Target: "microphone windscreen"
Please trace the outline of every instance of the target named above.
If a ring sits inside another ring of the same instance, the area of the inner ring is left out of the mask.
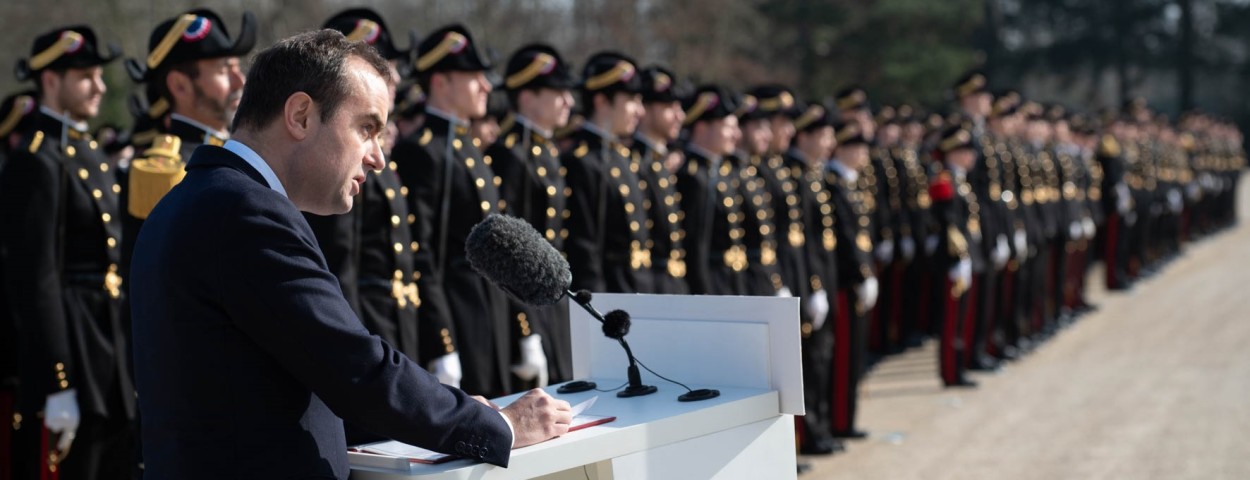
[[[566,293],[571,283],[571,271],[567,260],[552,246],[526,221],[505,215],[492,214],[473,228],[466,240],[466,257],[474,270],[521,302],[533,305],[549,305],[557,303]]]
[[[589,304],[592,300],[592,294],[587,290],[583,289],[575,292],[573,297],[574,301],[580,305],[585,305]]]
[[[602,330],[607,337],[615,339],[620,339],[624,337],[628,334],[631,324],[630,315],[626,312],[622,310],[614,310],[607,313],[604,317],[604,322],[602,326]]]

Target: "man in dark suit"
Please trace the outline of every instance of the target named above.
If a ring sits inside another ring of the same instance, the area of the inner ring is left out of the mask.
[[[498,412],[485,400],[441,384],[414,362],[366,330],[346,302],[301,211],[324,215],[348,212],[366,177],[364,168],[381,169],[381,138],[391,101],[389,66],[367,43],[347,41],[339,31],[323,30],[290,37],[256,56],[233,126],[234,138],[222,147],[203,145],[188,162],[188,175],[155,207],[138,239],[132,272],[136,372],[148,477],[153,478],[345,478],[349,475],[341,416],[373,434],[506,467],[511,448],[536,443],[566,432],[571,418],[568,405],[535,390]]]

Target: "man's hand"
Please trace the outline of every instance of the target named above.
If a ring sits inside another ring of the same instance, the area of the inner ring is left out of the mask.
[[[511,423],[514,430],[514,439],[513,448],[519,448],[539,443],[566,434],[569,430],[572,418],[571,406],[568,402],[555,399],[540,389],[532,389],[511,404],[501,410]]]

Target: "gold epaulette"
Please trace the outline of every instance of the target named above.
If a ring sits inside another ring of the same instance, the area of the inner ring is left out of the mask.
[[[430,142],[432,138],[432,132],[430,128],[425,128],[419,140],[419,145],[424,146]]]
[[[185,169],[179,153],[181,142],[178,137],[170,135],[160,135],[155,140],[152,147],[145,151],[145,158],[136,160],[131,163],[129,175],[129,186],[127,211],[133,216],[140,219],[146,219],[158,202],[176,185],[185,177]]]
[[[1117,157],[1121,154],[1121,149],[1119,144],[1113,136],[1109,134],[1104,134],[1100,142],[1098,152],[1100,156],[1111,157]]]
[[[41,145],[44,138],[44,133],[41,131],[36,131],[28,147],[29,153],[34,153],[38,151]]]
[[[581,158],[585,156],[589,153],[589,145],[585,142],[581,142],[578,147],[574,150],[573,155],[577,158]]]

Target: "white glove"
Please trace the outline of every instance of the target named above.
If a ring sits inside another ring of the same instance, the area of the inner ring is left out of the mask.
[[[812,293],[807,300],[807,306],[813,317],[812,322],[813,330],[819,330],[823,325],[827,319],[830,309],[827,293],[823,288]]]
[[[64,452],[68,450],[76,435],[76,431],[80,422],[80,414],[75,389],[68,389],[47,396],[44,412],[44,425],[50,432],[61,434],[57,445],[58,450]]]
[[[541,335],[533,334],[520,340],[521,364],[511,366],[512,372],[522,379],[528,381],[538,378],[538,387],[547,386],[549,377],[548,362],[541,341]]]
[[[932,235],[932,234],[926,237],[924,247],[926,255],[932,255],[936,249],[939,242],[937,235]]]
[[[915,240],[910,236],[904,236],[899,243],[900,252],[905,262],[909,262],[913,260],[915,256],[916,250]]]
[[[1016,229],[1013,234],[1013,243],[1016,253],[1016,257],[1019,262],[1024,262],[1027,258],[1029,249],[1027,241],[1027,233],[1022,229]]]
[[[431,373],[436,376],[441,383],[454,387],[459,388],[462,377],[462,371],[460,359],[457,352],[453,352],[430,361],[428,368]]]
[[[785,298],[792,297],[794,296],[790,289],[786,286],[782,286],[776,293],[776,297],[780,297]]]
[[[1137,215],[1136,211],[1129,211],[1124,217],[1125,222],[1126,226],[1131,227],[1135,225],[1137,219]]]
[[[999,234],[996,238],[996,242],[992,257],[995,270],[1001,270],[1006,264],[1010,256],[1010,248],[1008,244],[1007,236],[1004,234]]]
[[[875,253],[876,259],[883,264],[888,264],[892,262],[894,254],[894,244],[892,239],[884,239],[876,246]]]
[[[1096,226],[1094,222],[1091,217],[1085,216],[1081,221],[1082,227],[1084,231],[1084,238],[1087,240],[1092,240],[1096,234]]]
[[[1174,214],[1180,214],[1183,210],[1183,197],[1178,189],[1172,188],[1167,193],[1167,201],[1170,211]]]
[[[967,259],[961,259],[959,263],[952,267],[948,274],[948,276],[953,283],[962,284],[966,288],[971,286],[972,279],[971,262]]]
[[[857,296],[861,303],[864,310],[868,310],[874,307],[878,298],[878,280],[874,277],[869,277],[855,287]]]
[[[1186,185],[1186,194],[1188,199],[1192,202],[1198,201],[1201,197],[1202,189],[1198,182],[1191,182]]]
[[[1069,240],[1076,240],[1083,235],[1083,230],[1081,226],[1079,221],[1074,221],[1069,224],[1068,231],[1068,236]]]
[[[1125,183],[1121,182],[1114,186],[1117,197],[1117,203],[1116,207],[1117,211],[1121,216],[1126,215],[1132,206],[1132,202],[1131,193]]]

